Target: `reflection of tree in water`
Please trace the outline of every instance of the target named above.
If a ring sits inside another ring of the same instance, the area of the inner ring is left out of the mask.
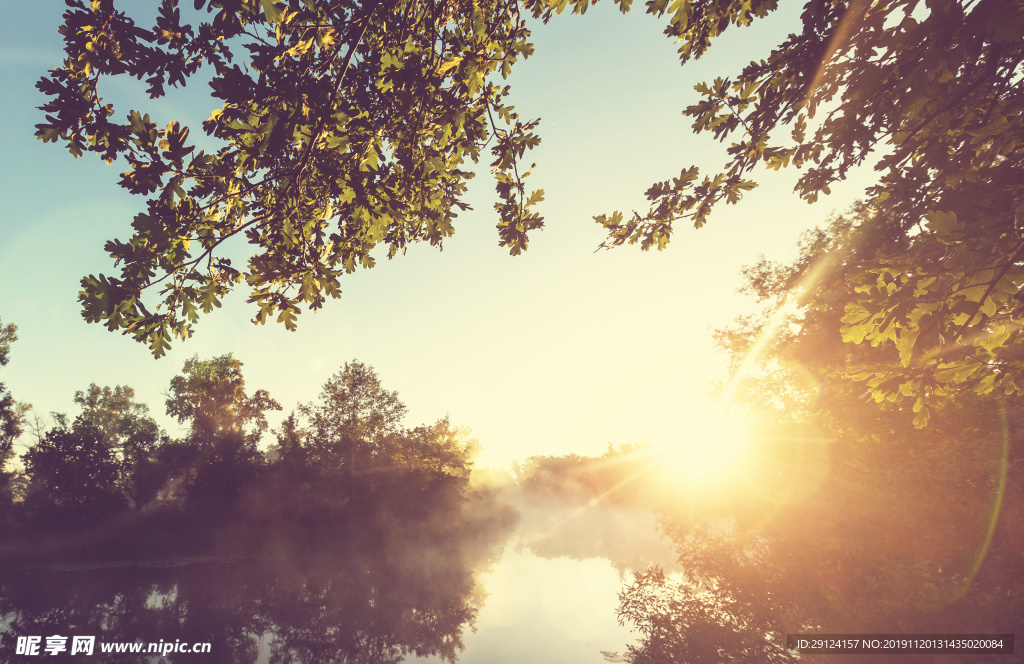
[[[628,622],[641,633],[640,645],[630,647],[627,660],[633,664],[660,664],[672,662],[715,663],[725,661],[760,662],[797,662],[785,649],[786,633],[803,631],[792,627],[786,601],[773,596],[755,575],[736,567],[712,577],[707,569],[697,569],[691,566],[686,577],[668,576],[658,567],[635,573],[633,582],[620,593],[619,617],[621,622]],[[693,557],[684,552],[680,563],[694,565]]]
[[[546,497],[535,501],[527,497],[516,503],[516,509],[520,512],[519,547],[543,558],[567,557],[574,560],[605,558],[623,576],[632,571],[645,569],[653,565],[670,568],[674,566],[676,557],[668,541],[658,529],[654,513],[650,510],[618,505],[586,504]]]
[[[91,388],[75,397],[83,412],[73,420],[62,416],[26,455],[27,495],[0,515],[6,538],[0,547],[0,636],[6,649],[21,636],[96,636],[98,645],[90,661],[130,661],[131,655],[100,653],[99,643],[212,643],[210,655],[168,653],[170,661],[252,662],[264,657],[274,664],[336,662],[397,662],[412,654],[453,660],[462,649],[462,632],[473,625],[482,596],[474,581],[474,571],[493,562],[515,516],[490,493],[468,487],[476,443],[446,420],[410,429],[401,424],[405,408],[394,393],[384,390],[372,369],[358,362],[348,364],[325,385],[320,399],[286,420],[269,455],[257,446],[267,426],[264,412],[279,407],[266,391],[246,392],[240,363],[228,355],[208,361],[188,360],[183,374],[172,381],[167,411],[188,428],[180,440],[162,434],[128,388]]]
[[[96,635],[99,641],[172,641],[212,643],[211,662],[253,662],[262,647],[272,662],[398,662],[408,655],[433,655],[454,661],[462,647],[462,632],[472,627],[481,599],[472,574],[475,568],[494,560],[511,520],[508,512],[478,496],[472,500],[456,490],[424,508],[421,495],[409,489],[419,482],[436,483],[436,479],[405,473],[377,483],[384,490],[390,483],[399,494],[419,498],[409,505],[399,498],[369,511],[351,507],[334,513],[331,533],[311,529],[305,532],[287,523],[262,522],[258,537],[251,533],[242,545],[220,542],[209,555],[170,555],[155,550],[141,560],[123,563],[80,563],[5,570],[0,585],[0,612],[6,621],[5,645],[20,635]],[[192,530],[178,523],[165,541],[194,539]],[[150,528],[168,529],[171,523],[154,521],[136,528],[131,537],[144,536]],[[200,661],[201,655],[171,655],[172,661]],[[116,560],[120,552],[111,549],[109,559]],[[241,533],[246,524],[234,524]],[[94,661],[104,661],[97,651]]]
[[[620,446],[610,445],[602,456],[533,456],[521,464],[515,464],[513,481],[516,489],[506,495],[520,513],[519,547],[543,558],[567,557],[576,560],[606,558],[621,575],[655,565],[673,567],[675,560],[670,544],[658,529],[653,509],[659,494],[647,480],[651,461],[644,447],[628,445]]]

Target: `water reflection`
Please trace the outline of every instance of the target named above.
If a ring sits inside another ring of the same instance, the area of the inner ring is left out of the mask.
[[[418,658],[434,661],[599,661],[628,640],[628,631],[616,622],[616,599],[626,573],[672,557],[654,535],[653,518],[641,509],[645,494],[625,480],[638,474],[631,448],[611,448],[601,458],[565,457],[536,458],[485,488],[479,473],[470,485],[477,442],[447,420],[410,429],[403,424],[404,404],[382,386],[371,366],[349,362],[323,386],[319,399],[286,418],[269,447],[261,446],[268,411],[280,408],[265,390],[246,391],[240,362],[229,355],[204,361],[192,358],[172,381],[166,410],[186,428],[179,439],[162,433],[129,388],[91,388],[75,396],[83,411],[75,418],[60,416],[25,455],[19,491],[0,485],[0,516],[0,659],[21,655],[94,662],[394,663]],[[94,637],[93,653],[77,654],[74,637]],[[178,647],[209,643],[210,652],[196,653]],[[521,536],[510,538],[521,511]],[[652,558],[646,549],[654,543],[661,552]]]
[[[493,564],[516,518],[513,511],[481,493],[457,491],[456,480],[427,473],[405,473],[388,479],[374,478],[378,490],[389,497],[359,505],[348,503],[315,528],[294,522],[264,519],[257,530],[237,522],[233,528],[198,531],[170,513],[130,527],[133,540],[159,527],[162,543],[178,539],[182,544],[163,555],[153,550],[144,558],[125,559],[117,544],[126,534],[110,535],[104,547],[91,546],[87,560],[54,554],[33,564],[24,558],[0,572],[0,609],[4,648],[9,654],[20,636],[82,635],[97,636],[96,652],[87,661],[152,661],[145,656],[99,653],[102,642],[211,642],[210,655],[169,653],[167,661],[396,663],[411,655],[454,661],[463,647],[463,633],[473,628],[483,597],[474,573]],[[194,543],[205,539],[210,548],[200,555]]]
[[[372,500],[341,501],[316,525],[268,514],[212,528],[188,523],[187,513],[158,513],[107,537],[107,545],[41,546],[0,570],[0,636],[5,654],[13,652],[18,637],[94,635],[98,641],[92,657],[61,655],[52,660],[101,662],[158,661],[144,654],[100,653],[102,643],[210,642],[211,654],[167,653],[168,662],[348,663],[459,662],[466,664],[531,661],[540,663],[620,661],[626,644],[636,640],[616,616],[617,599],[625,578],[653,563],[670,565],[675,555],[654,526],[654,517],[641,509],[526,496],[515,490],[500,492],[469,489],[462,480],[422,472],[373,477]],[[140,556],[138,537],[149,533],[155,545]],[[283,493],[278,509],[286,513],[291,500]],[[133,541],[135,549],[118,546]]]
[[[512,538],[499,563],[479,577],[488,595],[477,617],[476,631],[464,634],[465,647],[458,664],[566,664],[585,663],[602,664],[606,661],[602,651],[621,653],[627,643],[634,641],[630,628],[618,624],[615,609],[623,581],[607,559],[595,558],[579,561],[566,558],[542,558],[521,547],[517,538]],[[425,661],[438,662],[432,658]]]
[[[527,496],[515,501],[515,506],[521,515],[519,534],[519,548],[548,559],[565,557],[575,561],[602,559],[608,560],[623,580],[632,572],[645,570],[653,566],[672,570],[676,565],[677,554],[673,551],[671,542],[658,528],[656,515],[651,510],[614,504],[606,505],[551,498],[538,498]]]

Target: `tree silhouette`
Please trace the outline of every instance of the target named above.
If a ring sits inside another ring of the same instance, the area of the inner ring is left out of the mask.
[[[257,390],[251,397],[245,393],[245,382],[241,372],[242,363],[229,355],[201,361],[196,357],[186,361],[182,374],[173,378],[170,385],[170,396],[166,403],[167,413],[182,423],[189,423],[191,439],[208,441],[220,437],[236,438],[253,447],[267,427],[264,413],[268,410],[280,410],[280,405],[264,390]]]
[[[148,407],[134,401],[134,390],[129,386],[100,387],[94,383],[85,391],[76,392],[74,401],[82,407],[81,418],[99,430],[103,444],[113,450],[120,466],[118,484],[125,497],[138,509],[154,498],[159,488],[160,479],[154,466],[154,452],[161,439],[162,433],[154,420],[148,415]]]
[[[26,413],[30,406],[16,401],[6,388],[3,382],[0,382],[0,524],[4,520],[13,500],[13,482],[17,473],[8,471],[7,466],[14,454],[14,443],[23,431]],[[17,340],[17,327],[13,324],[3,325],[0,319],[0,367],[5,366],[9,361],[10,346]]]
[[[384,390],[373,368],[355,360],[348,363],[323,386],[318,402],[300,407],[300,411],[309,422],[308,445],[313,462],[326,469],[341,471],[351,477],[357,470],[370,468],[387,459],[394,439],[403,432],[402,422],[407,407],[399,400],[396,392]]]
[[[125,506],[125,500],[119,488],[121,470],[113,449],[105,444],[102,432],[85,418],[79,417],[70,427],[64,418],[25,454],[26,471],[30,479],[25,505],[29,512],[38,514],[38,519],[51,527],[61,528],[70,525],[87,526],[99,519],[111,516]]]
[[[242,363],[229,354],[209,360],[199,360],[197,356],[185,361],[182,374],[171,379],[169,398],[166,402],[167,413],[189,427],[189,434],[173,447],[169,447],[164,458],[172,462],[176,478],[188,491],[192,507],[207,518],[230,518],[222,508],[234,501],[244,485],[254,481],[264,457],[257,445],[268,426],[265,414],[267,410],[281,410],[280,406],[263,388],[249,395],[246,391],[241,369]]]

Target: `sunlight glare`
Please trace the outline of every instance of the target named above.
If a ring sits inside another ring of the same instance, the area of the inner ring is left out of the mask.
[[[743,453],[747,448],[747,421],[744,413],[734,406],[706,403],[696,405],[690,410],[684,411],[680,437],[654,448],[657,461],[666,475],[676,480],[684,480],[689,484],[701,484],[720,480],[733,473],[741,462]]]

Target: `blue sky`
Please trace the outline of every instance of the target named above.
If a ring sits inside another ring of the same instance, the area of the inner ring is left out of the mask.
[[[248,386],[268,388],[287,410],[315,398],[322,384],[348,359],[369,362],[409,406],[409,425],[445,417],[472,430],[483,446],[481,464],[497,466],[534,454],[599,453],[608,442],[673,445],[708,408],[702,395],[709,381],[722,377],[723,361],[712,345],[710,330],[728,323],[748,305],[736,292],[741,268],[763,254],[783,260],[792,257],[798,234],[851,203],[865,187],[862,174],[811,207],[791,193],[796,173],[756,173],[761,186],[737,205],[718,210],[707,227],[696,230],[680,224],[667,251],[646,254],[633,247],[594,253],[603,236],[591,216],[616,210],[645,209],[643,193],[654,181],[671,178],[693,163],[709,170],[724,162],[724,146],[693,134],[681,110],[698,99],[692,84],[736,71],[797,27],[798,3],[791,3],[755,28],[731,30],[704,59],[680,69],[674,44],[661,33],[665,23],[635,10],[625,17],[608,1],[591,8],[585,16],[561,16],[534,29],[535,56],[515,66],[512,102],[525,118],[541,116],[542,145],[529,156],[538,163],[530,185],[546,189],[546,229],[533,235],[527,253],[515,258],[497,246],[492,185],[483,167],[468,196],[474,210],[463,214],[442,253],[426,245],[343,280],[344,297],[300,318],[297,333],[276,325],[254,326],[242,292],[196,326],[194,337],[156,361],[141,344],[82,320],[76,298],[82,275],[114,272],[102,246],[107,239],[130,236],[130,221],[144,205],[115,185],[121,169],[90,158],[73,159],[61,148],[33,138],[42,99],[33,82],[62,59],[58,28],[63,2],[41,0],[7,6],[0,39],[0,197],[0,319],[17,324],[20,338],[1,377],[17,399],[32,403],[37,414],[74,410],[73,393],[90,385],[130,385],[173,435],[178,426],[163,415],[164,392],[187,358],[233,354],[243,362]],[[153,107],[156,122],[206,117],[215,106],[200,84]],[[140,89],[119,81],[112,89],[117,100],[148,105]]]

